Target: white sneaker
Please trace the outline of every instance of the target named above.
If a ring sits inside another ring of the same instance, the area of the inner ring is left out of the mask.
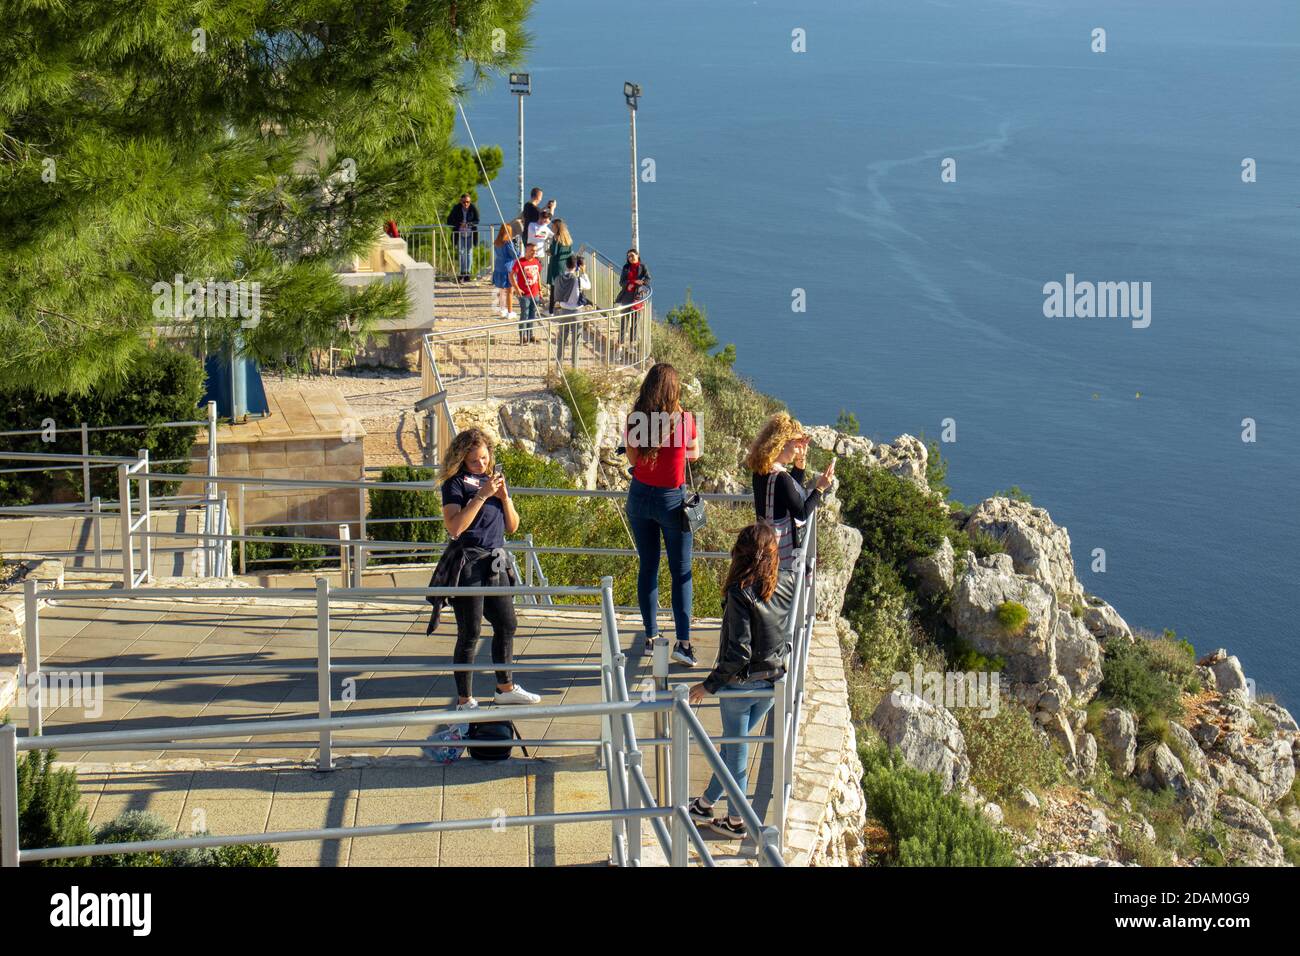
[[[508,319],[516,319],[519,317],[519,313],[515,311],[509,311],[505,317]]]
[[[496,705],[523,704],[536,704],[541,702],[541,696],[528,691],[516,683],[512,690],[503,692],[498,691],[494,698]]]
[[[470,710],[477,709],[479,706],[478,702],[475,698],[471,697],[467,702],[457,704],[456,710]]]

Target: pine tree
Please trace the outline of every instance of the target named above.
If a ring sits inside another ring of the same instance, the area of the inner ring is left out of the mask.
[[[211,348],[239,333],[252,357],[301,364],[309,351],[364,334],[376,319],[404,314],[405,290],[401,284],[376,284],[350,292],[334,278],[335,269],[369,246],[385,219],[440,223],[453,196],[487,180],[501,165],[499,149],[485,157],[484,170],[453,143],[456,94],[520,63],[530,41],[523,28],[532,0],[174,0],[31,2],[0,1],[0,388],[34,384],[48,393],[80,392],[121,379],[155,327],[177,324],[156,317],[157,283],[210,280],[260,284],[260,316],[255,328],[237,317],[194,317],[192,329]]]

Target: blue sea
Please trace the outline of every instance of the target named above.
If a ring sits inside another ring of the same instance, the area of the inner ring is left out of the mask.
[[[1203,652],[1227,646],[1263,691],[1300,706],[1300,667],[1296,655],[1300,357],[1300,6],[1293,0],[847,2],[754,0],[544,0],[534,8],[527,119],[526,180],[556,199],[575,236],[620,261],[630,239],[628,118],[622,82],[640,82],[639,154],[654,161],[654,180],[640,183],[641,250],[654,275],[658,312],[692,294],[757,387],[781,396],[805,422],[830,423],[847,408],[876,441],[907,432],[937,439],[952,418],[957,440],[943,445],[954,496],[969,503],[1016,484],[1069,529],[1081,581],[1138,627],[1175,630]],[[1136,329],[1128,319],[1045,318],[1043,286],[1078,281],[1151,283],[1150,326]],[[475,91],[466,104],[479,143],[502,144],[508,161],[494,185],[509,216],[518,210],[514,100],[499,82]],[[1092,571],[1093,549],[1105,549],[1105,573]],[[956,181],[941,181],[943,160],[955,160]],[[1254,159],[1256,182],[1242,182],[1244,159]],[[1093,52],[1095,29],[1105,30],[1105,52]],[[807,311],[792,311],[796,290],[804,290]],[[1254,421],[1255,441],[1243,442],[1244,419]]]

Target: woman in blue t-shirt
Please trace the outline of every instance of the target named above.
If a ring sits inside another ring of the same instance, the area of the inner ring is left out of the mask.
[[[444,524],[453,543],[448,550],[459,549],[463,559],[457,579],[448,583],[461,586],[507,586],[511,583],[504,534],[516,532],[521,520],[509,494],[504,476],[495,469],[492,438],[476,427],[457,433],[444,459],[444,479],[441,486]],[[509,664],[513,657],[513,639],[517,624],[511,596],[506,595],[451,598],[457,625],[457,639],[452,660],[457,663],[471,663],[477,647],[482,619],[486,618],[493,628],[492,659],[495,664]],[[508,670],[496,671],[496,704],[536,704],[542,699],[513,682]],[[454,674],[459,698],[458,709],[471,709],[479,706],[471,693],[471,673],[458,671]]]

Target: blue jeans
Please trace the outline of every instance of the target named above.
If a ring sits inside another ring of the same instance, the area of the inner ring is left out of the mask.
[[[474,245],[475,236],[473,232],[467,233],[457,233],[456,238],[459,262],[459,269],[461,277],[467,277],[472,273]]]
[[[519,300],[519,316],[518,325],[521,343],[534,341],[533,324],[537,317],[536,300],[528,296],[521,296]]]
[[[671,602],[678,641],[689,642],[692,610],[692,566],[693,534],[682,529],[683,488],[657,488],[633,479],[627,501],[627,514],[639,559],[637,590],[639,606],[646,635],[652,637],[658,634],[657,611],[659,603],[658,578],[661,534],[667,553],[671,583]]]
[[[737,697],[720,696],[720,705],[723,737],[755,735],[762,720],[774,706],[773,697]],[[723,761],[743,793],[748,791],[748,766],[750,745],[746,743],[723,743],[720,748]],[[729,684],[722,690],[771,690],[774,684],[766,679]],[[724,786],[715,773],[704,792],[703,799],[714,804],[724,795]],[[739,817],[739,809],[728,796],[728,814]]]

